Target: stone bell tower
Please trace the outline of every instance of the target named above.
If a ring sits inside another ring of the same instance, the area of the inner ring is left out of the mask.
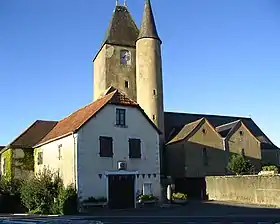
[[[139,34],[139,30],[132,17],[124,1],[124,5],[120,5],[117,0],[115,9],[114,9],[112,18],[109,25],[100,49],[93,61],[94,73],[94,100],[98,99],[105,91],[108,87],[112,86],[124,92],[127,96],[136,101],[137,96],[136,95],[136,41]]]
[[[155,124],[163,134],[161,135],[164,136],[164,116],[163,93],[162,63],[161,52],[161,41],[157,32],[157,31],[153,14],[150,0],[146,0],[145,4],[143,17],[139,35],[136,42],[136,72],[137,94],[137,101],[149,117]]]

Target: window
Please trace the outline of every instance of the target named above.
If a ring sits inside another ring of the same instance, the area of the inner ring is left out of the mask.
[[[126,125],[125,120],[125,111],[126,113],[125,109],[116,109],[116,125],[119,126],[124,127]]]
[[[100,157],[113,157],[113,141],[112,137],[108,137],[102,136],[100,138],[100,151],[99,153]]]
[[[203,148],[203,162],[206,167],[208,164],[208,160],[207,149],[205,148]]]
[[[240,136],[243,136],[243,131],[239,131]]]
[[[3,158],[2,170],[2,174],[5,175],[6,173],[6,158]]]
[[[38,152],[37,159],[37,164],[39,165],[43,164],[43,152]]]
[[[60,145],[62,144],[58,145],[58,159],[61,160],[62,159],[61,152],[62,145]]]
[[[129,158],[141,158],[141,140],[139,139],[129,139]]]
[[[155,120],[156,118],[156,116],[154,115],[152,115],[152,119]]]
[[[130,51],[126,50],[121,50],[120,53],[120,61],[121,65],[130,65],[131,63],[131,55]]]
[[[125,88],[129,88],[129,82],[127,81],[125,81]]]
[[[152,183],[144,183],[143,186],[143,195],[152,195],[153,191],[152,193]]]
[[[154,88],[153,93],[153,95],[156,96],[156,90]]]
[[[244,158],[245,154],[245,151],[243,147],[241,150],[241,154]]]
[[[202,132],[204,134],[206,134],[206,129],[203,129]]]

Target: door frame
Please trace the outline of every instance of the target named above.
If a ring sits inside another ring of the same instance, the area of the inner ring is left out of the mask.
[[[116,171],[107,171],[105,172],[106,180],[106,193],[107,201],[109,201],[109,176],[116,175],[134,175],[134,208],[136,208],[137,203],[136,199],[137,200],[136,196],[137,192],[137,179],[136,175],[138,174],[138,171],[132,171],[122,170],[118,170]]]

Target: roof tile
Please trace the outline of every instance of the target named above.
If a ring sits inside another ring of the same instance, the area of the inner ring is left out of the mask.
[[[76,131],[83,125],[93,116],[97,114],[106,104],[113,104],[139,107],[139,105],[134,101],[125,96],[126,95],[122,93],[118,90],[115,90],[102,97],[90,104],[74,112],[67,117],[58,122],[56,126],[40,141],[38,145],[47,142],[74,132]]]

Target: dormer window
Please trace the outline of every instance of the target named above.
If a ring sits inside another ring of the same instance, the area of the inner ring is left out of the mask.
[[[131,55],[130,51],[126,50],[121,50],[120,53],[120,61],[121,65],[131,65]]]

